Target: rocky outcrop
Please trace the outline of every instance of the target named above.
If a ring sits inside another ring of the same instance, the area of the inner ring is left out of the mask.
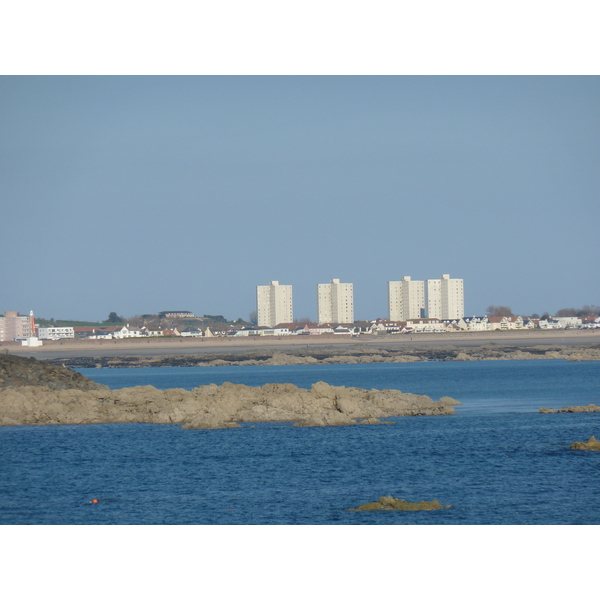
[[[83,390],[98,390],[109,389],[105,386],[95,382],[74,371],[63,366],[55,366],[51,364],[39,361],[33,358],[20,357],[2,353],[0,357],[0,389],[4,388],[26,386],[44,386],[53,390],[70,390],[74,389]]]
[[[575,442],[571,444],[570,448],[574,450],[587,450],[600,451],[600,442],[596,440],[594,436],[591,436],[587,442]]]
[[[377,422],[372,420],[395,416],[444,415],[454,414],[454,406],[461,403],[448,397],[435,401],[426,396],[404,393],[397,390],[369,390],[330,385],[319,381],[310,390],[299,388],[292,384],[269,384],[259,387],[228,383],[201,386],[190,391],[181,389],[159,390],[151,386],[141,386],[116,390],[101,389],[85,391],[76,389],[55,391],[43,386],[10,387],[0,390],[0,425],[104,423],[174,423],[183,425],[187,429],[210,429],[232,427],[245,422],[296,422],[305,426],[345,425]]]
[[[458,348],[452,345],[436,346],[405,346],[401,349],[382,346],[357,345],[347,349],[338,345],[301,346],[295,349],[277,350],[265,348],[236,353],[224,350],[217,353],[170,355],[107,357],[86,357],[53,359],[48,362],[73,367],[119,367],[170,366],[234,366],[343,364],[376,363],[404,363],[420,361],[455,361],[557,359],[562,359],[571,361],[600,360],[600,344],[591,344],[572,346],[552,346],[544,345],[530,346],[524,349],[514,346],[491,343],[476,347]]]
[[[540,408],[539,412],[544,414],[567,413],[581,413],[600,412],[600,407],[594,404],[590,404],[585,406],[573,406],[556,409],[546,408]]]
[[[350,511],[365,511],[388,510],[411,511],[428,511],[446,508],[450,508],[450,505],[444,506],[435,499],[431,502],[423,501],[416,503],[409,502],[401,499],[394,498],[391,496],[383,496],[378,501],[360,505],[359,507],[352,509],[347,509]]]

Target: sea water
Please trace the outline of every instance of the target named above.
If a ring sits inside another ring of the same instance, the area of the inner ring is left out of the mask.
[[[0,523],[5,524],[578,524],[600,524],[600,453],[569,450],[570,443],[600,436],[600,413],[574,414],[539,414],[538,408],[600,403],[600,362],[534,361],[430,362],[403,364],[316,365],[256,367],[176,367],[79,370],[85,375],[114,389],[136,385],[189,388],[227,381],[255,386],[270,382],[288,382],[307,388],[316,382],[374,389],[391,388],[438,398],[448,395],[462,402],[453,416],[392,418],[393,425],[299,428],[289,423],[258,423],[227,430],[184,430],[175,425],[119,424],[68,426],[25,426],[0,428]],[[386,494],[413,502],[436,499],[451,508],[428,512],[354,512],[346,510],[376,499]]]

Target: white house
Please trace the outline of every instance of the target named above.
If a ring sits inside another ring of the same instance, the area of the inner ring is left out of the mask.
[[[516,330],[524,328],[523,318],[520,316],[488,316],[489,328],[491,330]]]
[[[578,317],[554,317],[554,320],[560,324],[562,328],[578,327],[582,325],[582,319]]]
[[[407,321],[403,329],[404,332],[415,333],[442,333],[447,331],[447,324],[442,321],[435,319],[424,319],[417,322],[413,321]]]
[[[559,321],[553,320],[555,319],[541,319],[539,322],[539,327],[542,329],[561,329],[562,327]]]
[[[289,335],[289,329],[286,327],[274,327],[272,328],[265,328],[260,330],[260,336],[278,336]]]
[[[145,336],[144,335],[141,329],[136,327],[131,327],[129,325],[121,327],[113,332],[113,339],[137,338]]]
[[[460,329],[468,331],[488,331],[491,327],[487,315],[481,317],[464,317],[458,320],[458,324]]]
[[[147,337],[160,337],[164,335],[163,329],[159,328],[149,328],[145,326],[141,327],[142,335],[143,335]]]
[[[187,327],[181,331],[181,337],[202,337],[203,335],[201,329],[193,327]]]

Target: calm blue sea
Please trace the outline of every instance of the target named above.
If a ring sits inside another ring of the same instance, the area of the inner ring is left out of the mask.
[[[237,430],[183,430],[179,426],[146,424],[0,427],[0,524],[530,524],[600,524],[600,453],[570,451],[570,443],[600,436],[600,414],[538,414],[538,408],[600,403],[600,362],[537,361],[431,362],[407,364],[380,364],[259,367],[80,369],[83,374],[114,389],[136,385],[191,389],[199,385],[228,381],[256,385],[272,382],[290,382],[305,388],[317,382],[376,389],[393,388],[438,398],[447,394],[461,401],[454,416],[397,418],[392,425],[300,429],[289,424],[245,424]],[[423,513],[382,512],[356,513],[345,510],[377,499],[384,494],[413,501],[437,499],[450,509]]]

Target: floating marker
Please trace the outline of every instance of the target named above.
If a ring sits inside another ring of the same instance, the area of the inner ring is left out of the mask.
[[[90,503],[94,503],[92,504],[98,503],[98,500],[97,499],[93,499]]]

